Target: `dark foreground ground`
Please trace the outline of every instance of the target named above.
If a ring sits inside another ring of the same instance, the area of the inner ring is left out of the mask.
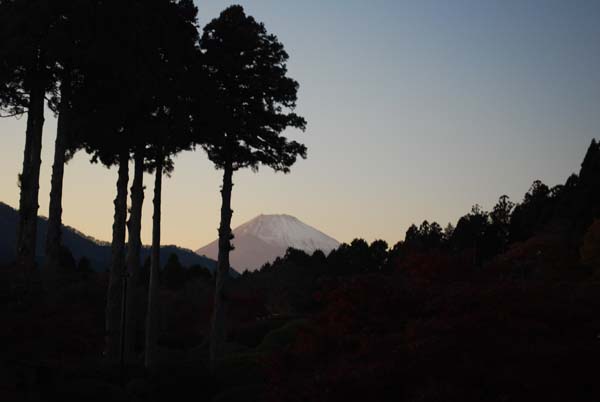
[[[191,280],[175,288],[161,288],[161,368],[157,373],[147,374],[140,365],[124,369],[108,366],[102,359],[106,274],[73,275],[63,281],[58,291],[48,292],[35,285],[25,294],[14,269],[4,268],[0,280],[2,325],[0,329],[0,394],[3,401],[306,401],[600,401],[598,366],[600,356],[600,283],[589,275],[561,280],[510,278],[500,280],[473,275],[468,279],[452,280],[394,273],[364,274],[318,280],[311,295],[293,295],[271,299],[240,279],[234,287],[230,308],[228,353],[213,376],[206,370],[206,331],[210,309],[210,283],[202,279]],[[272,313],[278,309],[291,314]]]

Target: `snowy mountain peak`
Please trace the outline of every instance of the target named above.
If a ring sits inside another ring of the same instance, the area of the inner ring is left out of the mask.
[[[269,244],[287,248],[292,247],[311,253],[318,249],[327,253],[339,246],[339,242],[331,237],[302,222],[294,216],[283,214],[278,214],[266,215],[262,214],[241,225],[233,231],[235,235],[248,234],[254,235]]]
[[[248,269],[253,270],[259,268],[265,263],[285,254],[286,250],[291,247],[310,253],[320,250],[327,254],[332,250],[338,247],[340,243],[335,239],[316,229],[304,223],[295,217],[287,214],[262,214],[233,229],[234,238],[233,243],[235,248],[230,256],[232,266],[239,270]],[[208,256],[218,256],[218,241],[215,241],[199,249],[197,253]]]

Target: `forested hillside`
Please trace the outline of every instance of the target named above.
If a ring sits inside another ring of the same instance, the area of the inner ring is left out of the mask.
[[[111,252],[110,243],[97,240],[71,227],[63,226],[63,240],[65,249],[62,257],[68,264],[73,263],[78,264],[83,257],[89,261],[91,269],[97,272],[102,272],[109,269]],[[0,264],[5,265],[15,260],[15,236],[18,217],[18,211],[0,201],[0,224],[1,230],[0,243]],[[161,246],[161,267],[165,264],[169,255],[176,254],[183,265],[187,266],[198,265],[214,270],[216,265],[215,261],[197,254],[192,251],[175,246]],[[47,225],[47,219],[39,216],[38,220],[37,261],[43,265],[45,237]],[[142,261],[150,256],[150,247],[142,247],[141,252]]]

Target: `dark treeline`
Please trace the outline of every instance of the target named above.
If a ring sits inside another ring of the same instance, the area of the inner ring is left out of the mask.
[[[254,315],[283,320],[287,323],[263,340],[258,349],[269,345],[272,349],[265,371],[265,399],[276,401],[316,400],[321,401],[375,400],[464,401],[596,400],[600,394],[594,375],[595,360],[600,356],[597,335],[600,325],[596,312],[600,305],[600,290],[597,279],[600,272],[600,145],[594,140],[590,145],[578,175],[572,175],[565,184],[550,188],[537,180],[518,204],[502,195],[489,213],[476,205],[455,224],[443,229],[438,223],[426,221],[407,230],[405,239],[390,247],[382,239],[370,243],[358,238],[326,255],[319,251],[311,255],[290,248],[286,255],[252,273],[245,272],[235,283],[237,306],[244,306],[237,319]],[[257,338],[249,327],[239,323],[232,333],[232,341],[243,342]]]
[[[479,204],[475,204],[468,213],[460,218],[455,224],[449,223],[444,227],[434,221],[424,221],[418,225],[413,223],[407,230],[404,239],[392,246],[380,239],[370,244],[359,237],[348,244],[344,244],[326,256],[319,250],[311,256],[300,250],[290,249],[287,255],[263,266],[259,271],[243,273],[244,278],[265,275],[275,271],[281,266],[294,261],[317,262],[325,264],[327,273],[334,276],[390,272],[410,256],[443,254],[465,260],[461,264],[481,268],[493,265],[497,258],[538,238],[553,234],[564,240],[561,248],[571,249],[585,258],[586,253],[591,253],[585,240],[595,235],[595,220],[600,217],[600,144],[593,139],[583,160],[579,174],[572,174],[563,185],[549,187],[536,179],[520,202],[514,203],[508,196],[502,195],[490,211],[485,211]]]

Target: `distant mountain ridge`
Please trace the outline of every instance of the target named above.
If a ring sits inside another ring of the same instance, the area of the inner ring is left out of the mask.
[[[111,250],[109,242],[100,241],[68,226],[63,226],[63,244],[69,249],[76,260],[85,257],[89,259],[93,270],[99,272],[106,270],[110,267]],[[18,220],[18,212],[7,204],[0,202],[0,264],[7,264],[13,261],[15,257],[16,227]],[[183,266],[201,265],[213,272],[216,267],[216,261],[197,254],[190,250],[171,245],[161,246],[161,267],[165,264],[170,254],[176,254]],[[44,246],[47,224],[47,219],[39,216],[36,253],[38,260],[42,261],[44,254]],[[142,263],[150,254],[150,246],[144,246],[141,251],[141,259]]]
[[[266,263],[271,262],[277,258],[284,255],[288,248],[292,247],[310,253],[319,250],[327,253],[341,245],[337,240],[289,215],[281,214],[277,215],[260,215],[249,221],[239,226],[233,230],[234,237],[233,244],[235,248],[230,255],[230,264],[240,270],[256,270]],[[197,250],[198,254],[214,258],[218,257],[218,239]]]

